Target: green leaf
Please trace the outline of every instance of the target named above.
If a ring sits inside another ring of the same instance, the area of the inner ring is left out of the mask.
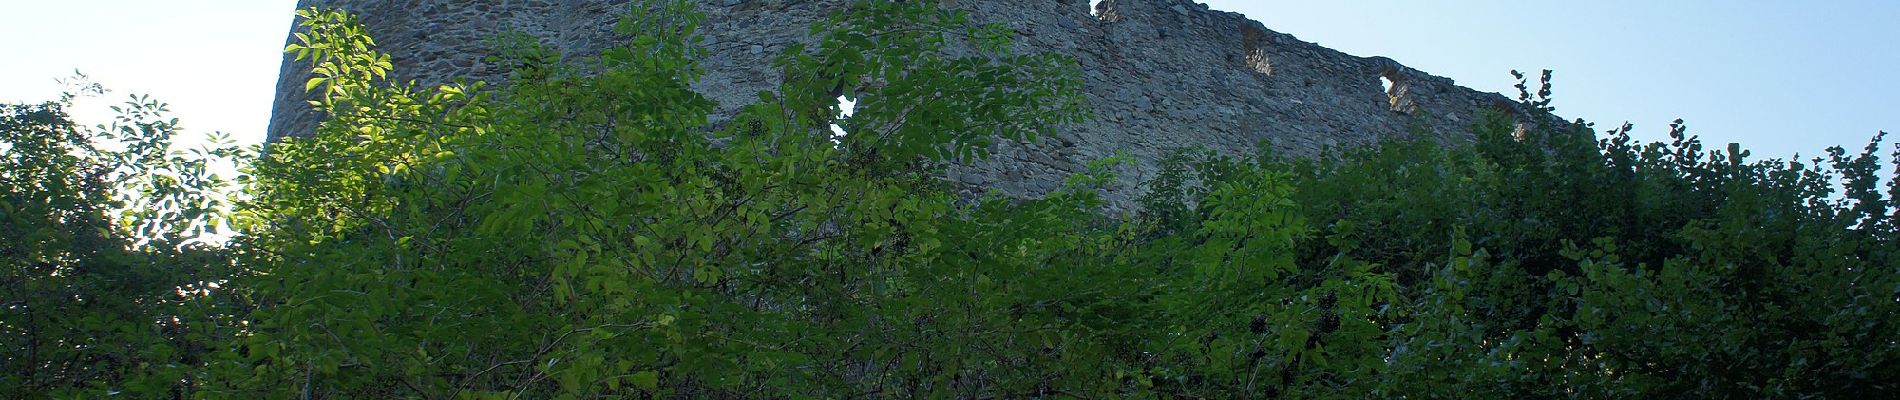
[[[638,388],[651,392],[657,390],[658,386],[658,373],[654,371],[641,371],[635,373],[630,377],[630,381]]]

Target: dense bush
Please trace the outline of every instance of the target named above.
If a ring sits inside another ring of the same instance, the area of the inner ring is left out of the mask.
[[[1222,155],[1186,148],[1169,157],[1133,215],[1109,215],[1094,194],[1117,159],[1102,160],[1047,199],[961,198],[939,178],[941,166],[982,157],[992,140],[1032,140],[1085,115],[1072,62],[1060,56],[1011,53],[1007,32],[924,2],[861,2],[813,28],[818,42],[780,55],[785,84],[714,126],[715,104],[688,89],[700,74],[691,1],[650,1],[621,22],[629,47],[567,61],[521,37],[499,40],[504,65],[524,65],[503,84],[460,83],[428,89],[383,81],[391,64],[349,15],[306,10],[303,40],[290,51],[315,62],[314,107],[329,116],[311,136],[279,142],[252,164],[231,218],[239,233],[225,245],[180,245],[194,227],[217,226],[217,187],[194,158],[105,157],[53,107],[15,107],[6,120],[8,232],[53,232],[6,244],[9,288],[4,382],[15,398],[122,394],[161,398],[783,398],[787,397],[1154,398],[1870,397],[1900,389],[1900,246],[1895,184],[1880,184],[1880,137],[1856,154],[1838,148],[1811,163],[1748,160],[1739,146],[1709,152],[1678,123],[1669,143],[1637,144],[1626,127],[1598,136],[1589,125],[1548,120],[1548,86],[1522,96],[1526,115],[1490,115],[1473,126],[1475,141],[1450,145],[1402,140],[1304,158]],[[89,170],[117,171],[107,182],[200,175],[128,198]],[[28,169],[46,157],[65,157],[59,170]],[[165,207],[128,207],[121,202],[173,198]],[[64,316],[112,320],[109,331]],[[838,96],[857,101],[854,114],[840,115]],[[107,216],[120,209],[185,211]],[[156,155],[163,143],[127,150]]]

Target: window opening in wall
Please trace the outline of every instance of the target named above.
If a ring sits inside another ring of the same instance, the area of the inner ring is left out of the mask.
[[[1119,16],[1116,12],[1114,3],[1105,3],[1106,0],[1090,0],[1090,14],[1103,22],[1113,22],[1119,20]]]
[[[1264,75],[1271,75],[1273,70],[1270,60],[1265,51],[1266,33],[1258,28],[1248,26],[1242,28],[1243,63],[1247,68]]]
[[[1272,67],[1269,60],[1266,55],[1264,49],[1258,48],[1252,48],[1247,50],[1245,60],[1247,67],[1261,74],[1268,75],[1272,75]]]
[[[1388,103],[1392,112],[1409,113],[1417,108],[1415,100],[1409,91],[1410,87],[1394,70],[1381,74],[1380,78],[1381,84],[1388,98]]]

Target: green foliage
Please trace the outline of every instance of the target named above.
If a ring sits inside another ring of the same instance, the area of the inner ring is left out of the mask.
[[[315,88],[328,96],[314,104],[330,117],[311,138],[280,143],[259,166],[256,198],[245,206],[244,263],[259,272],[245,282],[261,302],[256,329],[246,337],[219,393],[474,397],[725,396],[984,390],[1025,377],[1000,374],[998,356],[957,352],[1000,336],[1058,339],[1008,326],[995,316],[951,312],[972,302],[938,302],[950,288],[992,279],[961,264],[971,256],[949,231],[982,229],[961,224],[998,224],[1013,213],[973,221],[936,179],[933,165],[974,154],[991,137],[1026,138],[1077,118],[1076,80],[1062,58],[1003,54],[991,27],[972,26],[962,14],[919,3],[866,2],[832,17],[814,48],[792,50],[779,59],[788,81],[715,128],[706,122],[715,104],[688,89],[698,75],[697,16],[688,2],[655,2],[637,7],[619,26],[631,45],[569,64],[519,38],[506,41],[504,64],[532,64],[492,97],[475,86],[452,85],[424,91],[382,85],[388,58],[367,49],[347,15],[305,11],[311,35],[291,50],[316,62]],[[1058,249],[1011,236],[987,243],[1033,254]],[[865,99],[849,120],[839,120],[835,96]],[[955,328],[961,337],[934,338],[956,325],[1008,330],[985,334]],[[945,45],[981,44],[975,56],[950,56]],[[835,122],[854,134],[835,139],[827,127]],[[1028,264],[1002,270],[1022,275]]]
[[[163,107],[138,100],[112,129],[74,129],[55,105],[13,107],[0,123],[7,140],[7,235],[31,239],[7,244],[6,345],[11,397],[332,398],[1386,398],[1873,397],[1899,389],[1900,261],[1894,182],[1880,191],[1880,136],[1856,155],[1839,148],[1812,162],[1750,161],[1740,146],[1710,152],[1678,122],[1668,143],[1634,144],[1627,125],[1599,138],[1588,124],[1551,120],[1549,73],[1535,93],[1522,81],[1521,115],[1490,114],[1473,125],[1474,143],[1391,142],[1303,159],[1239,158],[1186,148],[1168,157],[1130,218],[1107,217],[1097,194],[1123,156],[1100,160],[1045,199],[962,198],[941,178],[944,165],[980,159],[995,140],[1032,140],[1084,117],[1075,64],[1062,56],[1013,53],[1008,31],[927,2],[861,1],[813,26],[813,42],[778,55],[785,82],[741,109],[726,109],[689,89],[701,75],[700,16],[686,0],[639,1],[617,27],[628,46],[570,60],[524,36],[501,37],[496,65],[519,65],[502,85],[462,82],[430,88],[385,81],[393,65],[349,14],[307,9],[292,53],[314,63],[314,108],[329,117],[312,133],[284,140],[248,167],[256,181],[229,197],[205,158],[243,157],[231,148],[164,158],[172,123],[151,116]],[[218,226],[226,196],[238,201],[227,248],[203,243],[200,228]],[[100,140],[126,140],[125,151],[94,148]],[[843,116],[839,96],[858,104]]]
[[[138,95],[114,109],[119,114],[109,126],[77,126],[65,112],[78,96],[103,94],[99,85],[84,83],[82,74],[71,92],[55,103],[0,105],[0,206],[0,309],[0,398],[88,398],[123,392],[157,395],[191,383],[184,377],[204,364],[208,336],[230,325],[228,305],[216,300],[230,265],[225,252],[205,239],[218,228],[228,181],[209,171],[216,162],[238,160],[246,154],[219,135],[202,148],[174,152],[171,140],[178,130],[176,121],[165,117],[166,105]]]

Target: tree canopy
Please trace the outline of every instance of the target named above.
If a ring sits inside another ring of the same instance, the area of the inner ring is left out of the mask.
[[[1,259],[0,398],[594,398],[1622,398],[1637,397],[1860,398],[1900,391],[1900,185],[1882,179],[1883,133],[1857,152],[1838,147],[1813,160],[1752,160],[1738,144],[1710,151],[1679,122],[1666,143],[1638,143],[1627,126],[1598,134],[1591,125],[1493,113],[1472,125],[1475,141],[1451,144],[1401,139],[1304,158],[1180,149],[1166,159],[1133,213],[1110,213],[1097,196],[1119,158],[1102,159],[1047,198],[965,197],[941,175],[944,166],[983,158],[996,140],[1033,140],[1089,118],[1072,59],[1010,50],[1012,32],[927,1],[860,1],[812,27],[814,42],[787,49],[775,59],[785,82],[729,115],[689,87],[700,75],[699,16],[687,0],[637,1],[617,27],[627,46],[569,60],[523,36],[497,38],[498,65],[522,65],[503,81],[426,86],[388,80],[393,64],[349,13],[307,9],[292,54],[313,63],[312,106],[327,118],[313,131],[250,153],[221,140],[204,149],[174,152],[163,104],[136,96],[109,126],[78,127],[63,113],[71,100],[0,108]],[[1520,84],[1524,107],[1547,116],[1550,80]],[[222,159],[244,165],[239,178],[210,173]],[[857,102],[844,116],[838,96]]]

